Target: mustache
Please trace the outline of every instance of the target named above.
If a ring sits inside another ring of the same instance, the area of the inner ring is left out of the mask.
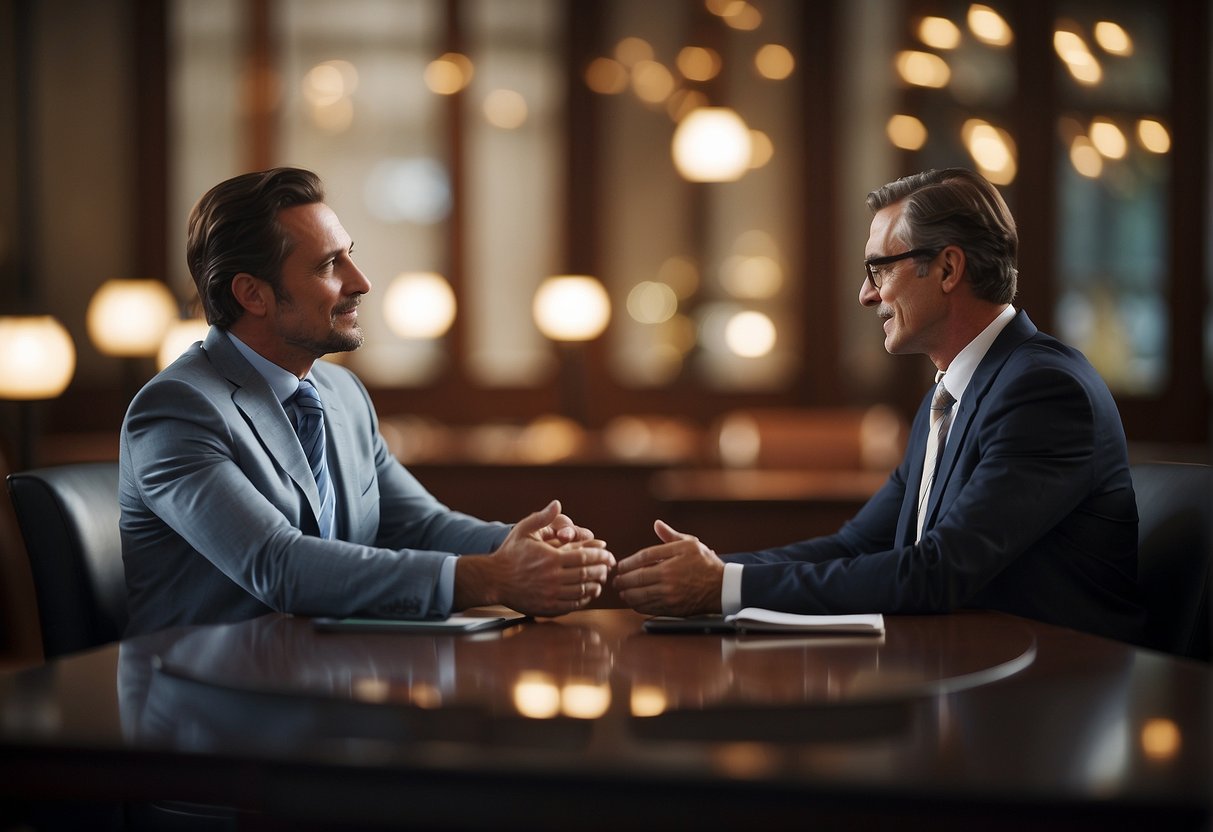
[[[344,314],[348,312],[356,310],[361,305],[361,295],[357,296],[347,303],[335,308],[333,313],[336,315]]]

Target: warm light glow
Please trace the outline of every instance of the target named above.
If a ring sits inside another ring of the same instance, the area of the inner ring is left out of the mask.
[[[358,86],[358,74],[355,67],[346,60],[331,60],[316,65],[305,75],[302,84],[302,95],[309,104],[321,107],[329,106],[352,94]]]
[[[1090,125],[1089,136],[1092,143],[1101,154],[1110,159],[1122,159],[1127,153],[1128,143],[1124,134],[1116,124],[1107,119],[1095,118]]]
[[[747,2],[729,4],[725,13],[722,18],[726,24],[732,28],[743,31],[751,31],[758,28],[762,22],[761,12],[754,6]]]
[[[601,283],[593,277],[581,275],[563,275],[546,278],[540,285],[535,295],[532,310],[536,325],[546,337],[559,341],[581,341],[592,340],[604,331],[609,321],[611,308],[609,296]]]
[[[351,680],[351,692],[354,698],[365,702],[378,703],[386,703],[391,695],[391,685],[387,680],[375,677],[362,677]]]
[[[680,299],[688,298],[698,290],[700,282],[700,277],[698,267],[692,258],[684,256],[672,256],[663,261],[657,272],[656,280],[669,286]]]
[[[499,128],[509,130],[516,129],[524,124],[528,116],[528,107],[525,99],[519,92],[508,89],[498,89],[489,93],[484,100],[483,109],[487,121],[492,125]]]
[[[968,9],[967,20],[970,29],[979,40],[990,45],[999,46],[1009,45],[1013,39],[1012,30],[1005,20],[994,10],[986,5],[974,4]]]
[[[705,94],[699,90],[684,88],[679,88],[666,100],[666,111],[672,121],[677,124],[690,113],[697,109],[708,105],[708,100]]]
[[[776,342],[776,327],[769,317],[757,311],[743,311],[733,316],[725,326],[725,343],[732,352],[741,357],[755,358],[767,355],[773,348]]]
[[[1066,65],[1072,76],[1081,83],[1088,86],[1098,84],[1102,78],[1102,69],[1082,37],[1073,31],[1062,28],[1054,32],[1054,49]]]
[[[710,13],[721,17],[725,17],[736,14],[747,4],[746,0],[705,0],[705,6]]]
[[[543,719],[555,717],[560,711],[561,692],[550,675],[539,672],[525,672],[520,675],[513,688],[514,705],[520,714],[529,718]]]
[[[631,67],[643,60],[653,60],[655,54],[651,45],[644,39],[637,37],[627,37],[620,40],[615,47],[615,57],[624,67]]]
[[[75,370],[76,354],[73,341],[66,329],[53,316],[0,316],[0,398],[15,400],[35,400],[55,398],[63,392],[71,380]]]
[[[91,339],[100,351],[107,355],[125,357],[148,357],[156,354],[171,323],[177,319],[177,302],[165,284],[154,279],[111,279],[102,284],[90,301],[87,313],[87,328]]]
[[[659,715],[665,711],[667,706],[667,698],[663,689],[654,685],[642,685],[638,684],[632,689],[630,697],[630,706],[631,714],[636,717],[650,717]]]
[[[682,176],[690,181],[707,182],[733,181],[739,178],[749,169],[752,141],[749,129],[737,113],[725,107],[702,107],[692,112],[681,121],[674,133],[672,151],[675,164]]]
[[[428,64],[424,73],[425,84],[434,92],[443,95],[454,94],[465,88],[472,80],[475,69],[470,59],[460,53],[448,52]]]
[[[918,28],[919,39],[927,46],[937,49],[948,50],[956,48],[959,44],[961,39],[961,31],[950,19],[934,16],[926,16],[920,22]]]
[[[737,298],[750,299],[766,299],[774,297],[783,286],[783,269],[774,258],[764,255],[734,255],[725,259],[721,268],[721,283],[727,293]]]
[[[627,69],[619,62],[610,58],[601,57],[593,60],[586,68],[585,77],[587,86],[595,92],[602,94],[619,94],[628,88],[628,76]]]
[[[184,353],[190,346],[206,337],[209,327],[205,320],[197,319],[177,320],[171,323],[165,335],[157,354],[157,369],[164,369]]]
[[[718,451],[722,465],[731,468],[739,468],[752,467],[758,460],[761,449],[761,433],[757,424],[753,417],[745,413],[733,413],[726,416],[721,423],[718,434]]]
[[[1095,24],[1094,35],[1096,41],[1107,53],[1119,56],[1128,56],[1133,54],[1133,43],[1127,31],[1117,23],[1110,21],[1100,21]]]
[[[561,711],[565,716],[581,719],[596,719],[608,711],[611,699],[610,686],[605,683],[581,682],[570,682],[561,689]]]
[[[993,183],[999,185],[1006,185],[1013,182],[1017,173],[1016,150],[1014,141],[1008,132],[979,119],[971,119],[966,121],[962,129],[962,136],[970,153],[983,175]]]
[[[628,295],[626,306],[630,316],[639,323],[650,324],[663,323],[674,316],[678,308],[678,299],[673,289],[666,284],[654,281],[642,281],[632,288]]]
[[[892,144],[901,149],[915,151],[923,147],[927,139],[928,134],[927,129],[921,120],[911,115],[898,114],[891,117],[886,126],[886,132]]]
[[[1171,138],[1168,130],[1161,122],[1151,119],[1141,119],[1137,125],[1137,134],[1138,140],[1142,147],[1151,153],[1164,154],[1170,150]]]
[[[774,152],[773,142],[765,132],[758,130],[751,130],[751,152],[750,169],[758,169],[764,166],[773,158]]]
[[[1144,722],[1140,735],[1142,748],[1146,756],[1152,760],[1161,761],[1171,760],[1177,755],[1182,745],[1182,734],[1174,721],[1166,718],[1151,718]]]
[[[931,88],[943,88],[950,82],[951,72],[947,63],[940,57],[931,53],[909,50],[898,52],[896,59],[896,67],[899,74],[906,83],[916,86]]]
[[[399,337],[413,339],[431,339],[440,337],[448,331],[456,316],[456,298],[447,280],[439,274],[427,272],[406,272],[396,276],[387,288],[384,301],[384,312],[389,328]]]
[[[1087,136],[1080,135],[1075,137],[1070,147],[1070,157],[1072,165],[1079,174],[1088,178],[1097,178],[1102,174],[1103,166],[1103,158]]]
[[[676,87],[676,82],[671,72],[661,63],[649,60],[642,60],[635,65],[632,71],[631,81],[634,93],[643,101],[653,104],[661,104],[672,94]]]
[[[788,48],[780,44],[769,43],[759,48],[755,56],[755,66],[760,75],[771,80],[783,80],[791,75],[795,67],[795,58]]]
[[[689,80],[701,82],[714,78],[719,72],[721,68],[721,58],[715,50],[709,48],[696,46],[687,46],[680,50],[676,60],[676,65],[683,76]]]
[[[313,124],[324,131],[335,134],[345,132],[352,124],[354,116],[354,108],[352,100],[346,96],[328,104],[310,104],[308,112]]]

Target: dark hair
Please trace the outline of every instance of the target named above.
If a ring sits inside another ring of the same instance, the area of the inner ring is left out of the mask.
[[[898,202],[906,202],[894,234],[910,248],[941,249],[949,245],[959,246],[966,254],[966,270],[975,296],[994,303],[1010,303],[1017,292],[1017,233],[1015,221],[997,188],[980,175],[966,168],[950,168],[931,170],[901,178],[868,194],[866,204],[873,213]]]
[[[278,223],[278,212],[287,207],[324,202],[324,191],[320,178],[310,171],[285,167],[241,175],[227,180],[209,190],[192,209],[189,218],[186,257],[208,323],[226,331],[244,313],[230,289],[233,278],[240,273],[247,273],[267,281],[280,297],[281,268],[294,243]]]

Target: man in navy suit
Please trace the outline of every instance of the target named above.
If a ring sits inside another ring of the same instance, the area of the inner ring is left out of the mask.
[[[307,170],[282,168],[235,177],[212,188],[191,211],[186,256],[211,328],[208,336],[148,383],[133,400],[122,427],[120,450],[120,523],[130,616],[128,636],[175,625],[231,622],[275,611],[309,615],[437,618],[470,606],[502,603],[526,614],[555,615],[581,608],[598,596],[615,559],[588,530],[574,525],[555,501],[511,527],[466,516],[440,503],[391,455],[381,435],[373,403],[353,372],[319,358],[362,345],[358,306],[371,284],[355,263],[351,238],[326,203],[320,179]],[[325,431],[310,444],[302,427],[318,405],[295,400],[302,388],[315,388]]]
[[[657,521],[654,529],[662,542],[620,561],[614,585],[627,605],[651,614],[731,613],[749,605],[799,613],[940,613],[963,607],[995,609],[1134,642],[1141,641],[1144,613],[1137,596],[1137,516],[1123,427],[1109,389],[1081,353],[1037,330],[1024,311],[1015,311],[1017,236],[1014,220],[996,188],[974,172],[958,168],[908,175],[867,195],[873,215],[859,303],[876,311],[889,354],[927,354],[948,394],[936,406],[947,417],[933,472],[925,471],[934,387],[927,393],[913,423],[905,457],[880,490],[837,533],[768,550],[720,557],[696,538]]]

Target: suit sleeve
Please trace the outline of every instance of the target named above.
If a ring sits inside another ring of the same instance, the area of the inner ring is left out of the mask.
[[[865,549],[866,545],[882,540],[896,520],[893,495],[895,476],[827,548],[807,544],[808,562],[760,562],[745,568],[742,581],[743,604],[810,613],[882,612],[893,613],[945,612],[962,605],[1080,504],[1092,487],[1092,459],[1095,449],[1092,402],[1080,380],[1063,366],[1037,364],[1019,372],[1003,372],[979,406],[983,412],[970,423],[967,435],[948,439],[961,442],[958,459],[944,488],[940,517],[918,543],[892,548]],[[841,550],[843,557],[827,557]]]

